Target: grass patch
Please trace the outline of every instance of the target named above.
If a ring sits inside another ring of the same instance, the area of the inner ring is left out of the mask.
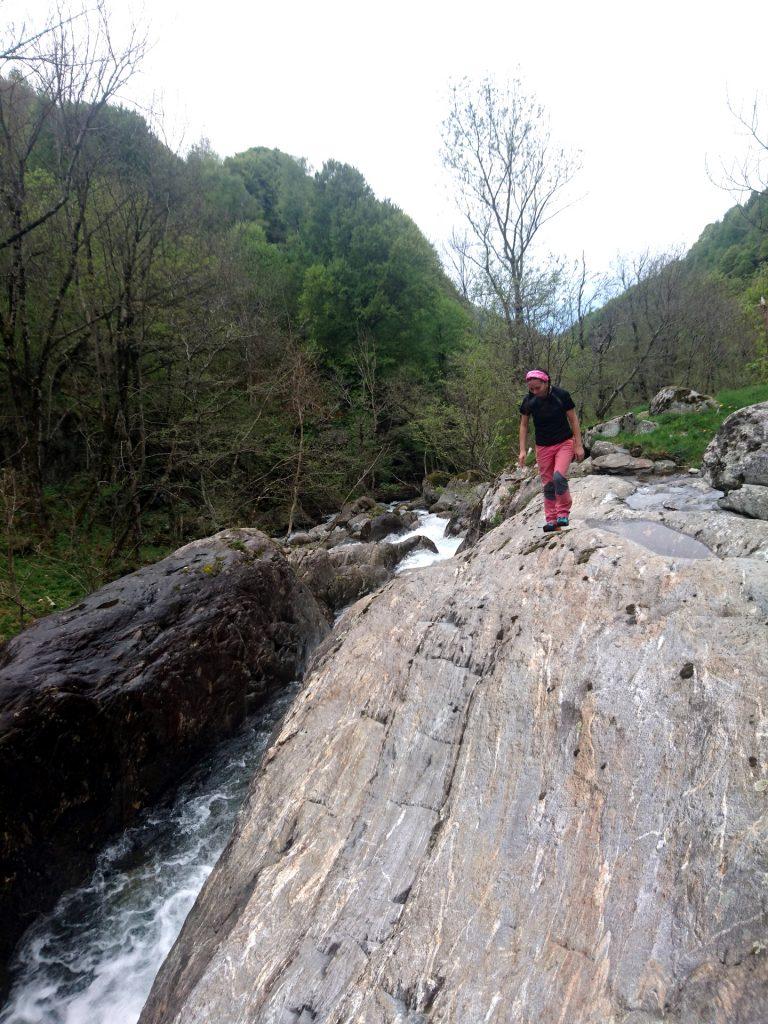
[[[111,544],[109,530],[99,530],[87,538],[80,536],[74,541],[67,533],[59,533],[52,544],[32,546],[14,556],[15,583],[22,607],[13,599],[15,595],[4,551],[0,573],[0,642],[8,639],[40,617],[68,607],[108,582],[164,557],[170,552],[171,547],[148,544],[133,554],[112,562],[107,569],[103,564]]]
[[[641,448],[643,455],[659,458],[665,456],[673,459],[682,467],[699,466],[704,452],[724,420],[732,413],[740,408],[768,400],[768,384],[755,384],[744,388],[723,390],[715,396],[721,407],[717,410],[680,414],[665,413],[651,418],[658,424],[658,430],[644,435],[624,433],[604,440],[629,448]]]

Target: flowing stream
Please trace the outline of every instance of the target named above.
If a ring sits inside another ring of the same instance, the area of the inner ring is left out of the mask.
[[[236,815],[269,742],[273,728],[291,704],[300,685],[296,683],[275,699],[259,718],[235,738],[224,743],[186,779],[171,802],[154,810],[101,852],[89,883],[64,895],[50,914],[40,919],[24,936],[11,966],[13,983],[8,1002],[0,1014],[0,1024],[136,1024],[158,969],[177,936],[201,888],[229,838]],[[428,535],[440,553],[417,551],[397,567],[400,572],[453,556],[462,538],[444,536],[447,519],[421,512],[419,527],[392,540],[402,540],[419,532]]]

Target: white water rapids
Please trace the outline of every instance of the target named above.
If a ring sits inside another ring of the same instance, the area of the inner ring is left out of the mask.
[[[50,914],[40,919],[23,937],[11,967],[13,983],[8,1002],[0,1014],[0,1024],[135,1024],[160,966],[174,942],[202,886],[230,836],[235,817],[268,744],[273,727],[295,698],[297,685],[282,693],[253,725],[223,745],[183,783],[172,802],[154,810],[101,853],[89,883],[64,895]],[[445,537],[446,519],[423,512],[417,529],[388,539],[397,543],[420,532],[435,542],[439,553],[417,551],[399,565],[397,572],[419,568],[454,555],[462,539]]]

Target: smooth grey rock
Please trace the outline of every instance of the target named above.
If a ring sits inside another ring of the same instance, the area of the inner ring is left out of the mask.
[[[612,474],[626,474],[647,473],[653,471],[653,460],[642,458],[637,458],[627,454],[615,453],[592,459],[592,469],[593,473],[601,474],[605,473]]]
[[[653,461],[653,467],[652,472],[656,475],[670,475],[676,473],[678,469],[677,464],[672,460],[668,459],[659,459]]]
[[[725,491],[736,489],[746,482],[761,483],[768,451],[768,401],[737,410],[725,419],[717,433],[708,446],[702,460],[702,474],[713,486]]]
[[[611,454],[629,455],[628,449],[604,440],[600,440],[594,442],[590,450],[590,457],[595,458]]]
[[[163,560],[105,586],[71,608],[37,621],[0,650],[0,870],[2,879],[0,950],[5,955],[33,916],[92,870],[95,850],[177,780],[211,746],[240,726],[248,710],[301,673],[309,651],[329,630],[317,601],[297,579],[276,543],[257,530],[228,530],[185,546]]]
[[[768,520],[768,487],[752,484],[744,484],[741,488],[729,492],[718,502],[721,508],[731,510],[757,519]]]
[[[701,394],[690,388],[671,386],[663,387],[654,397],[649,404],[649,413],[654,416],[665,412],[678,413],[698,412],[708,409],[715,409],[719,407],[717,401],[711,396]]]
[[[768,759],[764,664],[768,633],[757,595],[768,601],[768,573],[763,559],[668,558],[580,519],[634,517],[619,501],[633,489],[625,480],[590,476],[574,483],[575,528],[556,537],[542,536],[540,497],[458,558],[397,579],[353,607],[323,646],[252,787],[229,846],[211,875],[154,985],[139,1024],[239,1024],[310,1019],[323,1024],[468,1024],[501,1022],[751,1024],[763,1019],[768,1002],[766,814]]]

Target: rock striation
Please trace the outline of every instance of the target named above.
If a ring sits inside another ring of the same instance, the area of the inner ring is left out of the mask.
[[[257,706],[273,689],[299,676],[309,652],[328,632],[328,624],[312,594],[298,580],[276,544],[258,530],[233,530],[187,545],[160,562],[109,584],[72,608],[40,620],[7,644],[0,653],[0,852],[2,863],[2,954],[8,953],[30,919],[89,870],[94,850],[181,775],[202,752],[240,725],[248,709]]]
[[[541,500],[538,496],[454,560],[393,580],[349,609],[323,644],[251,790],[232,837],[155,982],[140,1024],[289,1024],[401,1024],[501,1022],[583,1024],[751,1024],[764,1019],[768,999],[768,853],[768,732],[765,654],[768,638],[768,525],[717,511],[638,513],[624,503],[639,483],[621,478],[589,476],[573,482],[575,528],[552,538],[540,534]],[[717,540],[717,552],[695,545],[690,556],[663,554],[663,531],[674,532],[662,515],[682,517],[691,535]],[[633,525],[635,540],[622,535],[622,523]]]

